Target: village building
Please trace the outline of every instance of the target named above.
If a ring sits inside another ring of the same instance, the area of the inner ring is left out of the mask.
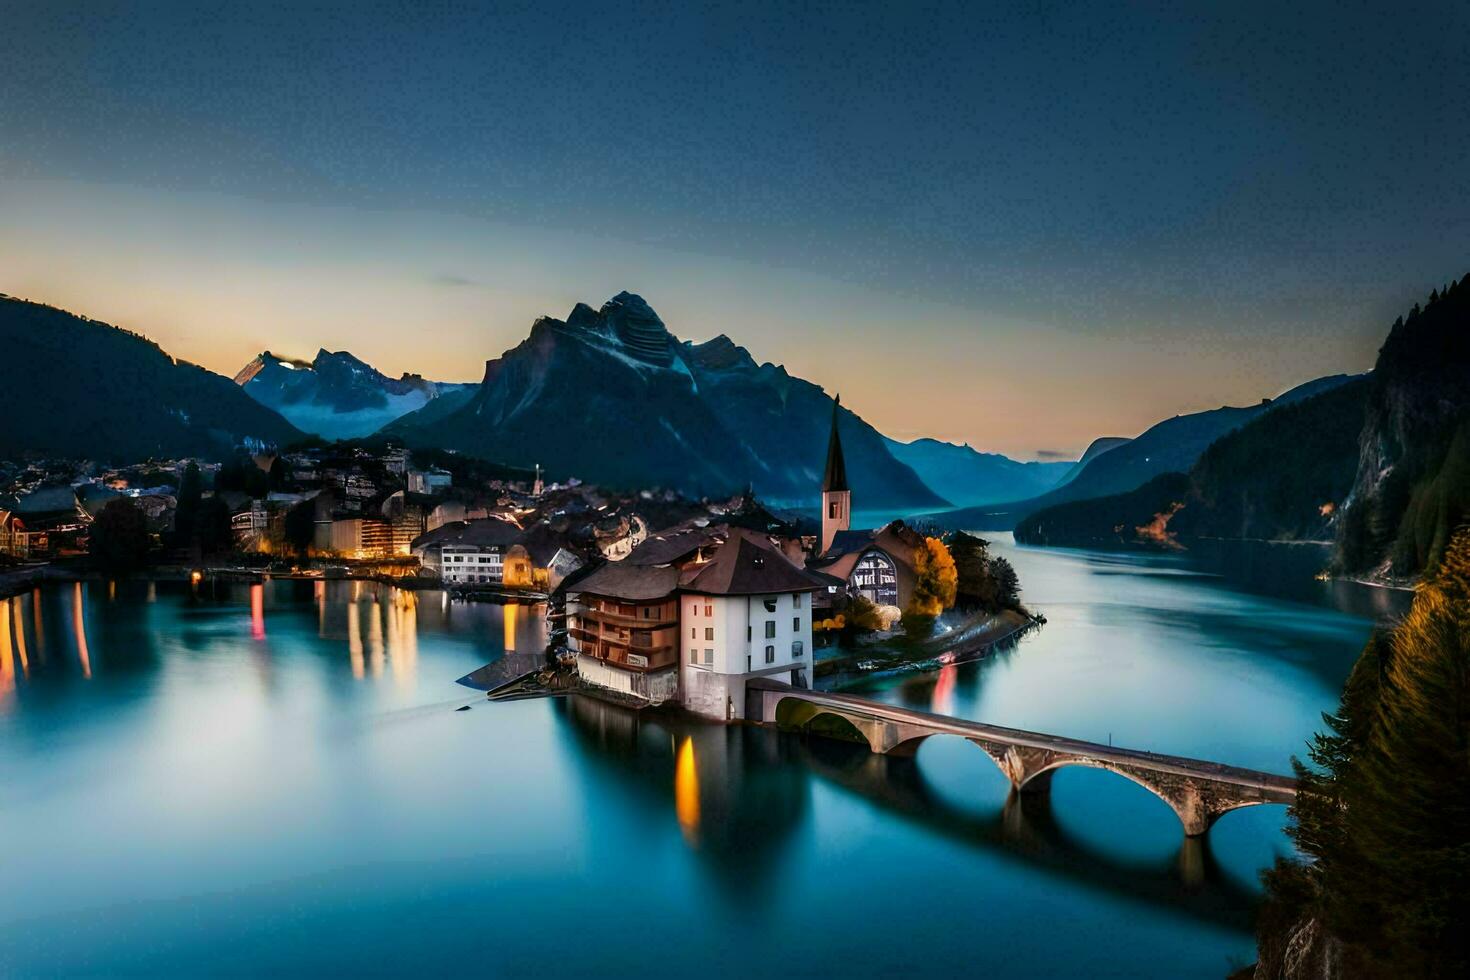
[[[587,682],[648,703],[678,702],[698,714],[727,721],[745,717],[745,684],[754,677],[769,677],[807,688],[813,678],[811,596],[825,585],[791,561],[765,534],[742,528],[720,525],[652,536],[619,562],[604,564],[567,584],[569,643],[576,654],[579,675]]]
[[[509,521],[493,517],[442,525],[415,538],[410,548],[426,571],[448,584],[477,585],[502,585],[508,588],[546,591],[554,588],[583,564],[581,557],[549,529],[538,526],[526,530]]]
[[[861,595],[878,606],[902,610],[911,600],[916,579],[915,554],[924,544],[923,537],[898,520],[878,529],[856,530],[850,528],[852,501],[838,427],[840,397],[835,401],[822,489],[822,528],[818,552],[807,564],[807,569],[842,585],[848,595]]]

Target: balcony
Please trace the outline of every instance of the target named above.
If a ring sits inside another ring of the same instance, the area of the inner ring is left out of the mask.
[[[582,656],[598,660],[627,670],[638,671],[654,671],[677,664],[677,649],[671,644],[656,646],[632,648],[624,644],[609,643],[588,635],[583,631],[572,629],[572,634],[578,641],[578,653]]]
[[[678,625],[676,610],[660,610],[662,618],[647,619],[585,606],[575,614],[589,622],[596,622],[616,627],[646,629],[670,628]]]

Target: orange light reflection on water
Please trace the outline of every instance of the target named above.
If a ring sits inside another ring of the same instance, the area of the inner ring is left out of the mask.
[[[691,737],[686,736],[678,750],[676,761],[674,786],[675,794],[676,816],[686,842],[692,846],[698,843],[700,820],[700,803],[697,767],[694,748]]]
[[[949,715],[953,712],[954,693],[956,688],[958,669],[957,665],[951,664],[940,668],[931,699],[931,711],[936,714]]]
[[[251,634],[253,638],[259,640],[265,638],[264,600],[264,588],[262,583],[255,583],[250,586],[251,622]]]
[[[73,627],[76,639],[78,656],[83,672],[84,678],[90,679],[92,675],[88,646],[85,633],[82,584],[78,582],[74,584],[73,603]]]

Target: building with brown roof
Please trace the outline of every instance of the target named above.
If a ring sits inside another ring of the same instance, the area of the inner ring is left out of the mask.
[[[788,558],[767,535],[746,529],[719,525],[651,537],[621,561],[591,570],[568,587],[569,641],[576,653],[579,673],[586,682],[652,703],[677,701],[698,714],[729,721],[744,718],[744,687],[749,678],[773,676],[802,687],[810,686],[812,672],[811,595],[826,586]]]

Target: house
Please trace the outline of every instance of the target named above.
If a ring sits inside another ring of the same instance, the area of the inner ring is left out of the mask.
[[[410,552],[420,559],[423,568],[449,584],[501,584],[505,582],[506,557],[511,548],[517,545],[523,533],[515,524],[495,518],[444,524],[413,539]],[[526,575],[530,576],[528,561]]]
[[[24,521],[10,510],[0,509],[0,555],[21,559],[29,558],[31,547],[31,533],[27,531]]]
[[[898,520],[878,529],[856,531],[850,528],[852,502],[838,428],[839,396],[834,402],[832,422],[822,488],[822,526],[819,550],[806,566],[809,571],[843,584],[848,595],[861,595],[880,607],[905,608],[911,599],[916,579],[915,554],[924,544],[923,537]]]
[[[576,653],[579,674],[586,682],[647,703],[677,702],[700,715],[727,721],[744,718],[746,682],[755,677],[770,677],[808,688],[813,677],[811,596],[826,586],[788,558],[765,533],[721,525],[653,536],[619,562],[605,564],[567,583],[570,646]]]

